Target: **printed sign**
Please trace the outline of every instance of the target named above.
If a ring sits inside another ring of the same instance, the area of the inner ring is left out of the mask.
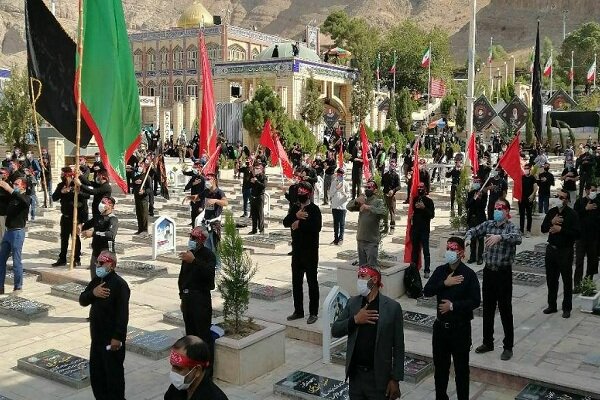
[[[339,345],[344,342],[347,338],[342,338],[332,341],[331,332],[331,326],[341,314],[347,303],[350,297],[349,294],[338,286],[334,286],[330,291],[324,302],[323,307],[324,311],[322,340],[323,346],[323,360],[326,364],[331,362],[331,349],[334,347]]]
[[[500,113],[500,116],[509,127],[511,129],[511,133],[518,131],[526,122],[529,114],[529,110],[526,104],[519,98],[515,96],[504,108]]]
[[[176,225],[174,220],[168,217],[160,217],[154,222],[153,227],[152,246],[153,244],[153,261],[159,255],[171,252],[175,253],[176,249]]]
[[[483,94],[473,103],[473,122],[474,126],[477,131],[482,131],[486,126],[490,124],[492,120],[496,117],[497,113],[496,112],[488,100]]]

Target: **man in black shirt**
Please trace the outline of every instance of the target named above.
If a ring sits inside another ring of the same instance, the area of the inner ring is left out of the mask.
[[[544,171],[539,174],[537,182],[538,188],[538,196],[539,202],[538,211],[540,214],[548,212],[549,206],[550,193],[550,189],[555,183],[555,179],[553,174],[549,172],[550,166],[547,162],[543,167]]]
[[[474,271],[467,266],[461,261],[464,256],[464,239],[452,236],[447,242],[447,250],[445,254],[446,263],[438,267],[426,284],[423,290],[423,295],[427,297],[436,296],[437,304],[437,318],[434,324],[433,337],[433,357],[435,369],[435,377],[436,399],[448,399],[447,390],[451,357],[454,363],[457,396],[457,400],[469,400],[469,354],[471,346],[471,321],[473,317],[473,311],[479,307],[481,301],[479,281]]]
[[[472,228],[486,221],[486,215],[487,193],[481,190],[481,179],[474,175],[470,191],[468,193],[466,202],[467,214],[467,227]],[[480,236],[476,240],[470,247],[470,255],[468,263],[473,263],[477,260],[477,265],[483,264],[484,236]]]
[[[4,294],[4,287],[6,272],[6,263],[11,253],[13,260],[14,282],[14,291],[21,291],[23,283],[22,250],[25,237],[25,229],[31,200],[30,196],[26,194],[27,186],[27,181],[23,178],[18,178],[13,182],[12,187],[6,180],[0,180],[0,191],[4,191],[9,194],[8,203],[6,211],[5,232],[0,243],[0,294]]]
[[[584,147],[584,152],[577,158],[575,168],[579,170],[580,182],[579,193],[579,197],[582,197],[584,188],[591,180],[595,167],[595,160],[590,144],[586,144]],[[576,199],[571,199],[573,203]]]
[[[522,177],[522,198],[518,203],[519,207],[520,225],[520,231],[527,238],[531,236],[532,216],[533,206],[537,192],[537,185],[535,176],[531,175],[531,165],[527,164],[524,168],[524,174]],[[525,219],[527,219],[527,232],[524,231],[525,225]]]
[[[460,182],[460,178],[462,166],[460,161],[456,161],[454,166],[451,170],[446,173],[446,178],[451,178],[451,186],[450,197],[451,207],[450,212],[451,210],[451,215],[454,215],[454,205],[456,198],[456,193],[458,186]],[[462,205],[458,202],[458,212],[460,216],[462,213]]]
[[[251,190],[252,185],[251,180],[253,175],[252,172],[252,168],[250,165],[250,160],[246,159],[244,166],[239,168],[239,174],[242,174],[242,185],[243,207],[243,214],[239,217],[246,218],[250,216],[249,203],[251,194]]]
[[[77,178],[75,181],[76,185],[80,186],[81,191],[89,195],[93,195],[92,208],[92,215],[97,216],[101,214],[98,208],[100,203],[103,199],[112,195],[112,189],[109,182],[109,176],[107,170],[100,170],[95,175],[95,182],[90,182],[84,177]]]
[[[212,319],[212,305],[211,292],[215,287],[216,255],[204,245],[210,233],[203,227],[197,226],[190,232],[188,244],[188,251],[180,253],[179,256],[182,261],[178,282],[179,294],[181,301],[180,307],[182,312],[187,335],[196,335],[206,342],[212,350],[213,342],[210,330]]]
[[[195,226],[195,221],[200,212],[204,207],[204,195],[206,184],[204,177],[201,174],[202,164],[197,160],[193,165],[192,170],[183,172],[184,175],[191,177],[184,189],[184,191],[190,190],[190,196],[191,224],[189,225]]]
[[[135,174],[133,182],[133,191],[135,203],[135,208],[138,230],[135,234],[147,233],[148,229],[148,222],[149,206],[148,197],[152,189],[150,178],[145,179],[146,175],[146,171],[149,165],[143,163],[138,166],[138,170]]]
[[[545,258],[547,287],[548,285],[548,307],[543,310],[544,314],[549,314],[557,312],[557,299],[559,279],[562,275],[563,287],[562,318],[569,318],[572,307],[572,294],[573,284],[572,280],[573,248],[574,243],[580,236],[580,223],[576,212],[569,207],[569,192],[564,189],[559,189],[557,194],[558,202],[555,198],[551,199],[551,207],[541,224],[541,233],[549,233]]]
[[[304,318],[303,295],[303,282],[305,273],[309,289],[309,316],[306,324],[313,324],[318,320],[319,300],[319,290],[317,276],[317,272],[319,257],[319,236],[322,226],[322,216],[319,207],[311,201],[312,187],[308,182],[301,182],[298,188],[298,203],[291,207],[283,221],[284,227],[292,229],[292,277],[294,308],[294,313],[287,317],[289,321]]]
[[[7,209],[10,199],[11,195],[9,191],[5,190],[4,188],[0,188],[0,241],[1,241],[6,229],[5,226],[7,213]],[[8,179],[10,174],[7,168],[0,168],[0,180],[8,183]]]
[[[419,182],[424,183],[426,192],[429,193],[431,192],[431,181],[429,172],[427,168],[426,161],[424,158],[420,158],[422,159],[419,159]]]
[[[569,193],[569,201],[568,205],[573,206],[576,199],[577,190],[576,185],[579,178],[577,171],[572,162],[568,161],[565,163],[565,167],[561,175],[561,180],[563,180],[563,189]]]
[[[259,232],[264,235],[264,196],[266,184],[265,180],[265,176],[263,172],[263,166],[259,163],[255,163],[252,176],[250,180],[250,213],[252,221],[252,229],[250,234],[255,234]]]
[[[411,261],[418,265],[422,248],[424,259],[424,277],[429,279],[430,269],[430,252],[429,247],[430,223],[435,215],[434,201],[427,196],[426,186],[423,182],[419,182],[417,195],[413,200],[413,211],[410,237],[412,244],[412,256]]]
[[[124,370],[125,346],[129,316],[129,308],[130,290],[125,280],[116,273],[117,256],[113,253],[104,249],[97,258],[96,273],[97,277],[91,280],[84,291],[80,294],[79,301],[80,305],[84,307],[91,305],[89,316],[91,340],[89,364],[90,364],[90,380],[94,397],[98,399],[105,399],[124,400],[125,390]]]
[[[328,194],[334,174],[336,170],[336,166],[335,153],[332,151],[327,151],[327,156],[324,162],[324,176],[323,205],[328,205]]]
[[[351,179],[352,185],[351,189],[352,197],[350,198],[354,199],[360,195],[360,189],[362,184],[363,168],[363,164],[362,151],[368,151],[368,149],[363,149],[359,141],[351,152],[352,168],[352,172]]]
[[[380,399],[396,399],[401,397],[399,383],[404,377],[404,344],[402,308],[398,302],[380,293],[381,281],[381,273],[376,267],[363,265],[358,269],[357,287],[358,295],[350,298],[341,313],[331,327],[331,335],[336,338],[348,336],[346,354],[346,377],[349,382],[349,400]]]
[[[576,242],[576,256],[574,278],[574,293],[580,293],[580,286],[583,275],[583,267],[584,259],[587,255],[587,267],[585,277],[592,277],[598,273],[598,239],[600,228],[600,198],[597,197],[597,184],[588,184],[585,190],[585,196],[578,199],[575,203],[574,209],[578,216],[581,227],[582,234]]]
[[[93,180],[95,181],[97,176],[100,171],[106,170],[101,160],[100,153],[95,153],[95,160],[93,164],[91,169],[93,173]],[[89,177],[85,176],[86,180],[87,179]]]
[[[386,205],[389,212],[390,218],[390,229],[393,230],[395,229],[396,193],[400,188],[400,179],[398,174],[396,171],[396,162],[391,161],[389,165],[389,170],[383,174],[381,182],[383,188],[383,192]]]
[[[116,200],[111,197],[104,197],[98,205],[98,210],[99,214],[86,222],[80,227],[82,238],[88,238],[92,237],[92,253],[90,263],[90,268],[92,280],[96,277],[95,272],[95,266],[97,258],[103,250],[108,250],[112,252],[116,252],[115,241],[118,229],[118,219],[113,213]]]
[[[496,175],[492,177],[489,181],[487,185],[484,189],[489,192],[488,197],[487,216],[488,220],[494,220],[494,211],[495,203],[500,199],[505,199],[507,192],[508,188],[508,184],[504,177],[504,172],[499,166],[496,170]]]

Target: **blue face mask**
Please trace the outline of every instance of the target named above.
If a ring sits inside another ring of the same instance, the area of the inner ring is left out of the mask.
[[[480,183],[473,183],[472,185],[472,189],[475,190],[479,190],[481,186]]]
[[[195,250],[197,246],[197,245],[196,241],[190,239],[188,242],[188,246],[189,250]]]
[[[502,210],[494,210],[494,215],[493,213],[494,221],[498,222],[502,222],[504,219],[504,214]]]
[[[109,273],[110,272],[109,269],[103,266],[97,266],[96,269],[96,274],[99,278],[103,278],[106,277]]]
[[[449,250],[447,250],[444,256],[447,263],[451,265],[455,263],[458,259],[458,255],[455,251]]]

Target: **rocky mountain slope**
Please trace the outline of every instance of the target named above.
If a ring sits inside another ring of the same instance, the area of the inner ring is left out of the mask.
[[[362,16],[373,23],[384,27],[406,18],[413,18],[425,27],[438,26],[448,30],[452,36],[452,43],[458,63],[462,64],[466,53],[469,16],[469,0],[204,0],[204,4],[210,12],[216,15],[225,15],[227,9],[231,10],[231,23],[245,27],[255,26],[261,31],[289,37],[299,37],[305,25],[310,22],[322,23],[329,13],[338,9],[345,9],[349,14]],[[563,10],[568,10],[567,31],[574,29],[583,22],[600,20],[600,0],[478,0],[478,51],[483,59],[488,49],[490,35],[494,37],[494,42],[503,45],[509,52],[524,53],[534,44],[535,20],[540,17],[542,35],[550,37],[557,46],[562,41],[562,24]],[[132,31],[169,28],[175,26],[178,16],[193,0],[124,0],[126,19]],[[9,66],[15,63],[21,65],[25,62],[23,0],[0,0],[0,66]],[[67,32],[75,36],[77,21],[77,0],[56,0],[56,15]]]

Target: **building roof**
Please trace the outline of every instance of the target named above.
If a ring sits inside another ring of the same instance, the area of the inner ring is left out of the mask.
[[[278,46],[278,58],[293,58],[292,42],[283,42],[271,46],[264,50],[257,56],[256,60],[263,61],[269,60],[273,59],[272,54],[275,46]],[[297,58],[309,61],[317,62],[321,62],[320,58],[316,52],[308,48],[305,45],[301,44],[299,46],[299,54],[295,57]]]
[[[177,23],[177,27],[182,28],[195,28],[200,27],[203,23],[205,27],[214,25],[213,21],[213,17],[208,11],[200,2],[201,1],[195,0],[191,5],[186,8],[179,18]]]

